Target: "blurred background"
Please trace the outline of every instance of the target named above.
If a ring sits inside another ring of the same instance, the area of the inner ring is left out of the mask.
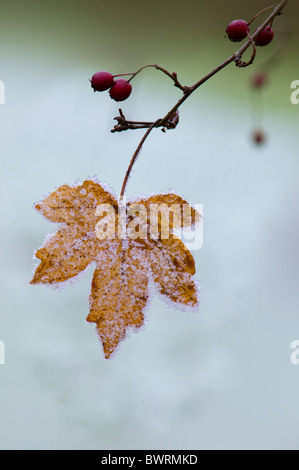
[[[35,203],[64,183],[71,184],[95,175],[119,192],[128,163],[142,135],[142,131],[110,133],[120,106],[105,93],[93,93],[88,79],[98,70],[108,70],[115,74],[135,71],[144,64],[156,63],[178,74],[180,82],[191,85],[238,49],[225,36],[226,25],[235,18],[251,19],[258,10],[271,5],[265,1],[152,1],[148,3],[133,1],[2,1],[0,19],[0,79],[5,85],[5,104],[0,105],[1,205],[1,282],[0,339],[5,344],[5,364],[0,366],[0,449],[298,449],[299,391],[299,366],[291,365],[291,342],[299,339],[298,281],[299,237],[298,191],[298,106],[290,104],[291,82],[299,79],[298,52],[298,2],[290,1],[283,15],[275,20],[275,40],[266,48],[260,48],[254,66],[239,70],[232,64],[205,84],[181,107],[179,127],[164,134],[159,130],[151,134],[134,169],[126,194],[160,192],[175,189],[191,203],[204,203],[204,246],[194,253],[198,280],[202,286],[200,312],[192,314],[170,308],[155,294],[151,300],[144,328],[124,341],[113,359],[106,362],[93,325],[85,323],[93,266],[74,285],[57,292],[50,288],[28,285],[35,265],[33,254],[54,227],[32,209]],[[165,75],[149,68],[134,79],[132,97],[121,105],[127,118],[133,120],[154,120],[166,114],[181,95]],[[269,82],[262,92],[253,91],[250,85],[252,74],[264,68],[269,63]],[[258,147],[251,138],[254,130],[262,128],[268,139]]]

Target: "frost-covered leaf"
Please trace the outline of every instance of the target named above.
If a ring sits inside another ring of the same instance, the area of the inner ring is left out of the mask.
[[[147,209],[149,227],[151,227],[153,232],[153,226],[158,218],[158,238],[163,237],[163,232],[171,234],[173,229],[180,228],[186,228],[191,227],[197,224],[201,218],[201,214],[186,201],[181,197],[173,193],[167,193],[165,194],[156,194],[146,198],[142,198],[138,200],[138,204],[143,205]]]
[[[83,221],[87,224],[92,223],[95,213],[96,207],[100,204],[107,203],[117,207],[117,202],[114,196],[97,183],[91,180],[85,180],[82,185],[71,187],[67,185],[64,185],[60,187],[41,202],[36,205],[36,209],[42,213],[50,221],[59,223],[64,222],[77,223]]]
[[[183,306],[193,307],[198,305],[198,292],[193,277],[195,273],[195,265],[192,255],[183,243],[171,232],[175,228],[192,226],[199,220],[200,214],[180,197],[172,193],[156,195],[127,202],[126,218],[118,214],[118,205],[115,197],[101,184],[88,180],[81,185],[73,186],[63,185],[35,206],[48,220],[61,224],[57,233],[47,240],[42,248],[37,250],[36,256],[40,261],[31,283],[54,284],[65,281],[76,276],[92,262],[96,262],[96,267],[93,277],[90,298],[90,311],[86,321],[95,323],[101,340],[106,359],[110,356],[129,330],[140,328],[144,321],[144,312],[149,298],[149,283],[152,278],[163,298]],[[126,232],[118,231],[120,220],[124,220]]]
[[[140,246],[134,246],[134,241],[123,241],[111,242],[109,250],[104,251],[98,262],[98,266],[94,273],[90,298],[90,312],[86,321],[96,323],[98,332],[102,342],[105,356],[107,359],[118,345],[119,341],[123,339],[128,328],[138,328],[143,325],[144,316],[143,312],[148,300],[148,288],[147,267],[143,260],[143,252]]]
[[[82,271],[93,261],[95,261],[97,252],[105,247],[104,243],[100,244],[99,240],[96,239],[93,232],[83,231],[77,226],[66,225],[59,229],[58,232],[49,239],[42,248],[38,249],[35,255],[41,262],[36,270],[33,278],[31,284],[43,283],[48,284],[63,282],[77,275]]]
[[[196,306],[198,303],[198,292],[194,281],[192,277],[195,273],[195,267],[194,260],[190,252],[180,240],[176,239],[171,239],[167,240],[162,240],[155,243],[151,242],[151,249],[146,252],[146,256],[149,261],[155,282],[158,286],[160,293],[176,303],[187,306]]]

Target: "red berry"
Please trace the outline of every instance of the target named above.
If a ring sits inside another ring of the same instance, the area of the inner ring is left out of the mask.
[[[264,143],[266,139],[266,137],[263,131],[259,130],[257,130],[253,132],[253,140],[256,145],[260,145]]]
[[[132,90],[132,86],[131,85],[127,80],[123,79],[117,79],[113,84],[111,88],[109,93],[111,98],[115,100],[116,101],[123,101],[127,99],[130,95]]]
[[[250,30],[248,24],[245,20],[233,20],[227,27],[226,32],[230,40],[234,42],[239,42],[246,38],[249,31]]]
[[[269,44],[272,40],[274,36],[274,32],[272,28],[269,26],[267,26],[264,30],[263,29],[255,39],[255,45],[258,46],[265,46]]]
[[[94,90],[95,91],[104,91],[108,89],[113,85],[114,81],[113,75],[111,73],[104,71],[99,71],[93,75],[90,81],[91,82],[91,86]]]
[[[268,75],[264,72],[258,72],[254,74],[251,80],[251,83],[254,88],[260,88],[266,85],[268,81]]]

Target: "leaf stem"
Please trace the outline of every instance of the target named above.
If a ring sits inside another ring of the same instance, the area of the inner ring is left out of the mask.
[[[144,135],[134,153],[131,160],[124,179],[120,195],[120,200],[124,195],[125,191],[130,175],[132,169],[137,159],[143,145],[145,141],[155,126],[156,128],[160,121],[160,119],[158,119],[150,125],[150,126]]]
[[[247,24],[249,26],[258,16],[267,11],[271,9],[274,9],[275,8],[275,4],[274,6],[272,6],[265,8],[255,15]]]

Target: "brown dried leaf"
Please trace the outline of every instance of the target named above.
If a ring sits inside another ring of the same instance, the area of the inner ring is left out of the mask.
[[[35,207],[49,220],[62,223],[61,228],[36,252],[36,256],[41,262],[37,268],[31,283],[35,284],[39,283],[50,284],[62,282],[76,276],[95,260],[97,267],[94,273],[90,297],[90,311],[86,321],[96,323],[106,359],[110,356],[130,328],[140,328],[144,320],[144,311],[148,301],[149,279],[153,278],[161,294],[177,304],[194,307],[198,304],[198,293],[192,277],[196,271],[192,255],[182,242],[174,235],[167,239],[162,236],[166,221],[160,218],[157,239],[127,238],[123,240],[117,238],[100,240],[96,228],[100,218],[97,211],[98,204],[109,204],[117,211],[117,201],[110,192],[94,181],[85,181],[82,185],[74,187],[63,185]],[[176,194],[162,194],[139,200],[137,204],[143,204],[149,212],[151,204],[161,204],[170,207],[174,204],[178,204],[181,212],[184,205],[191,206]],[[192,207],[189,220],[178,221],[174,218],[167,221],[168,229],[195,224],[201,215]],[[145,218],[145,234],[150,234],[150,216]],[[127,221],[128,228],[134,216],[134,209]],[[117,227],[117,213],[115,219]]]
[[[181,197],[173,193],[165,193],[151,196],[147,198],[138,199],[133,205],[136,206],[141,205],[145,207],[148,215],[147,223],[148,225],[148,234],[149,238],[161,239],[176,238],[173,234],[173,229],[194,227],[200,220],[201,214],[186,201]]]
[[[50,284],[59,282],[63,282],[78,275],[82,271],[84,271],[89,264],[95,260],[96,254],[99,247],[99,241],[95,238],[93,233],[83,232],[80,227],[67,225],[61,228],[55,235],[48,240],[42,248],[38,249],[35,255],[41,262],[37,268],[30,284],[35,284],[39,283]]]
[[[155,283],[158,285],[160,293],[176,303],[187,306],[195,306],[198,304],[197,289],[192,277],[195,273],[195,265],[193,257],[190,252],[179,239],[170,239],[168,240],[162,240],[152,244],[151,249],[146,252],[147,259],[149,260]]]
[[[110,249],[104,252],[103,256],[94,274],[92,282],[92,288],[90,298],[90,312],[87,318],[87,322],[93,322],[97,324],[97,330],[102,342],[105,356],[107,359],[116,348],[118,344],[124,337],[128,328],[138,328],[142,326],[144,318],[143,312],[148,300],[148,285],[147,270],[141,258],[140,247],[135,247],[133,241],[118,242],[111,242]]]
[[[177,195],[173,193],[167,193],[165,194],[160,194],[154,195],[144,199],[138,199],[138,203],[143,204],[146,208],[149,214],[151,205],[162,206],[167,206],[170,210],[170,218],[171,228],[187,228],[192,226],[198,223],[202,215],[186,201],[182,197]],[[179,217],[176,217],[176,208],[180,209],[179,210]],[[172,207],[173,209],[174,216],[172,217],[171,211]]]
[[[117,209],[117,202],[114,196],[97,183],[91,180],[87,180],[82,183],[84,184],[74,187],[64,185],[60,187],[41,202],[35,206],[38,211],[39,211],[49,220],[57,223],[64,222],[77,223],[82,220],[87,224],[93,222],[97,205],[107,203],[112,205]]]

